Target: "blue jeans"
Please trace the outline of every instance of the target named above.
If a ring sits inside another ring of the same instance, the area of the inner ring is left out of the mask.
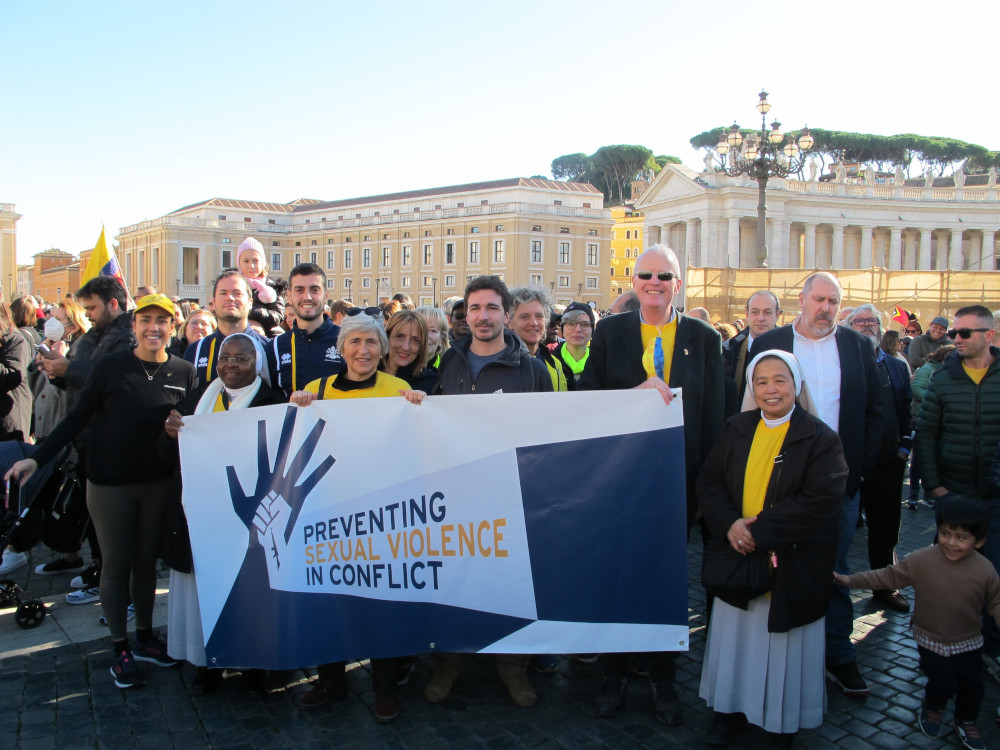
[[[853,629],[853,606],[849,589],[831,584],[833,592],[825,621],[826,637],[826,662],[834,666],[855,662],[855,652],[851,637]],[[845,575],[849,574],[847,558],[857,526],[860,492],[843,499],[839,519],[835,571]]]

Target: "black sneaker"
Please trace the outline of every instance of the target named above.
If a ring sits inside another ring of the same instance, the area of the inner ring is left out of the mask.
[[[36,566],[35,571],[36,575],[53,575],[65,573],[81,573],[88,569],[82,558],[72,562],[61,558]]]
[[[683,717],[683,706],[678,697],[674,684],[670,682],[650,683],[651,698],[653,703],[655,718],[666,726],[675,726],[681,724]]]
[[[955,720],[955,730],[958,737],[963,746],[969,750],[985,750],[986,745],[975,722],[970,721],[964,722]]]
[[[918,717],[918,724],[921,731],[924,735],[930,738],[937,738],[940,734],[942,719],[942,711],[929,706],[924,702],[921,707]]]
[[[142,685],[144,681],[130,650],[114,654],[110,671],[115,683],[118,688],[125,689],[137,686]]]
[[[70,587],[79,589],[90,588],[95,588],[99,586],[100,570],[97,563],[92,563],[79,574],[70,581]]]
[[[598,716],[603,717],[611,717],[617,715],[625,705],[628,688],[628,678],[604,677],[600,691],[594,700],[594,707]]]
[[[133,653],[135,660],[154,664],[161,667],[170,667],[174,666],[179,662],[168,655],[166,644],[155,635],[147,641],[136,641],[133,648]]]
[[[837,665],[826,665],[826,672],[827,679],[836,683],[847,697],[858,698],[867,697],[869,693],[868,684],[860,677],[856,661],[852,661],[845,664]]]

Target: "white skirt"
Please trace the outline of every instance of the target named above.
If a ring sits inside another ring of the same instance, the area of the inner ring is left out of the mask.
[[[771,599],[766,595],[752,599],[746,612],[715,598],[708,634],[699,693],[709,707],[720,713],[744,713],[750,723],[776,733],[795,733],[801,728],[815,728],[822,724],[825,707],[825,618],[784,633],[770,633],[766,630]]]
[[[188,662],[197,666],[207,666],[207,661],[200,612],[196,579],[193,574],[185,574],[171,569],[169,580],[168,610],[167,614],[168,626],[167,650],[170,657]]]

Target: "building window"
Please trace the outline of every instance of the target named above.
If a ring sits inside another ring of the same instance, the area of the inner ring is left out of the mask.
[[[425,288],[432,286],[432,276],[422,276],[422,286]]]
[[[314,239],[312,240],[311,241],[311,246],[313,246],[317,245],[317,241],[318,240]]]
[[[570,242],[559,242],[559,264],[570,264]]]
[[[221,269],[228,269],[233,267],[232,262],[232,250],[223,250],[221,254]]]
[[[368,235],[364,235],[363,237],[363,241],[365,242],[369,242],[370,240],[370,236]],[[361,218],[359,214],[357,218]]]
[[[628,230],[626,232],[626,240],[632,239],[631,238],[631,232],[632,231]]]
[[[345,242],[348,243],[352,242],[352,237],[348,236],[345,238]]]
[[[387,240],[390,239],[390,235],[388,233],[384,233],[383,236],[383,240]]]
[[[611,238],[612,240],[616,239],[616,232],[617,231],[613,230],[611,232]]]
[[[453,228],[449,228],[446,230],[446,234],[448,235],[452,235],[454,234],[454,230]]]
[[[334,244],[335,240],[332,238],[331,238],[327,240],[327,244]]]
[[[558,206],[562,206],[563,204],[561,200],[554,200],[553,203],[553,205]]]
[[[542,241],[534,240],[531,242],[530,261],[533,263],[542,263]]]
[[[227,220],[227,216],[225,215],[220,215],[222,214],[218,215],[217,216],[217,220],[221,221],[225,221]]]
[[[504,256],[505,258],[504,247],[504,240],[496,240],[494,243],[494,263],[505,263]]]
[[[429,230],[425,230],[423,236],[426,237],[430,237],[431,235],[431,231]]]
[[[479,249],[479,241],[471,241],[469,244],[469,264],[477,264],[480,262]]]
[[[222,243],[225,244],[231,244],[231,238],[230,238],[227,237],[222,239]]]
[[[610,253],[610,257],[613,258],[616,256],[616,252],[614,248],[611,248]]]
[[[352,269],[352,257],[353,253],[352,249],[344,249],[344,269]]]
[[[474,233],[479,233],[479,228],[474,226],[470,228],[471,233],[476,234]]]
[[[631,256],[631,248],[626,248],[625,251],[625,256],[626,258],[630,258]]]
[[[381,267],[387,268],[391,266],[391,247],[382,247],[381,262]]]
[[[496,225],[494,231],[499,232],[503,232],[504,230],[504,225]]]
[[[332,270],[334,267],[334,251],[327,251],[327,258],[326,265],[328,270]]]
[[[410,245],[404,245],[402,248],[402,255],[401,262],[403,266],[407,267],[411,265],[412,257],[411,259],[412,251]]]
[[[334,280],[332,279],[327,279],[326,282],[326,288],[332,290],[334,287]]]
[[[362,287],[365,288],[370,288],[371,286],[371,279],[366,277],[362,279]]]
[[[294,245],[297,247],[299,247],[301,246],[301,242],[299,241],[295,241]]]
[[[560,233],[570,233],[570,231],[569,227],[560,227]]]
[[[431,265],[432,261],[432,245],[426,243],[423,248],[423,265]]]
[[[281,253],[272,253],[271,256],[270,271],[280,272],[281,268]]]
[[[251,223],[252,221],[253,220],[249,217],[244,217],[244,220],[243,218],[244,223]]]
[[[444,286],[448,288],[453,288],[455,285],[455,275],[445,275],[445,282]]]
[[[411,276],[402,276],[401,279],[401,286],[404,288],[411,288]]]
[[[276,240],[272,240],[271,245],[273,247],[278,247],[280,246],[280,242]]]
[[[343,281],[343,286],[344,288],[349,290],[351,286],[352,281],[351,279],[345,278]]]
[[[541,232],[543,230],[542,229],[541,225],[532,225],[531,231],[537,232]]]
[[[568,287],[570,283],[570,277],[565,275],[560,275],[558,278],[558,286],[563,287]]]
[[[624,274],[625,276],[629,276],[631,275],[629,266],[626,266],[624,270]]]
[[[310,255],[310,262],[314,264],[318,263],[317,262],[318,254],[315,252],[311,252]]]
[[[276,224],[276,220],[274,219],[269,219],[268,222],[269,225],[274,225]]]
[[[446,243],[445,248],[446,253],[445,260],[446,264],[455,264],[455,243]]]
[[[301,253],[295,253],[294,256],[294,261],[293,265],[299,265],[301,262],[301,257],[302,259]]]
[[[363,248],[362,255],[362,268],[371,268],[371,248]]]
[[[542,285],[542,278],[541,274],[530,274],[530,283],[534,285]]]
[[[586,289],[598,289],[598,281],[597,277],[587,277],[586,282]]]
[[[595,229],[588,229],[588,235],[591,236],[598,236],[598,231]]]
[[[404,232],[403,234],[403,238],[410,238],[410,232]]]

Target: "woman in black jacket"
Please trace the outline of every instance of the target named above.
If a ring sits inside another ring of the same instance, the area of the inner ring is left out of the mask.
[[[824,701],[824,616],[829,603],[839,510],[848,474],[839,436],[806,410],[811,406],[797,360],[789,353],[772,349],[755,357],[747,371],[748,390],[743,412],[727,420],[719,439],[699,473],[698,496],[711,541],[727,544],[741,555],[766,556],[773,590],[754,599],[744,594],[717,592],[708,634],[700,693],[715,713],[705,744],[727,745],[749,721],[778,736],[779,745],[790,746],[797,730],[822,724]]]

